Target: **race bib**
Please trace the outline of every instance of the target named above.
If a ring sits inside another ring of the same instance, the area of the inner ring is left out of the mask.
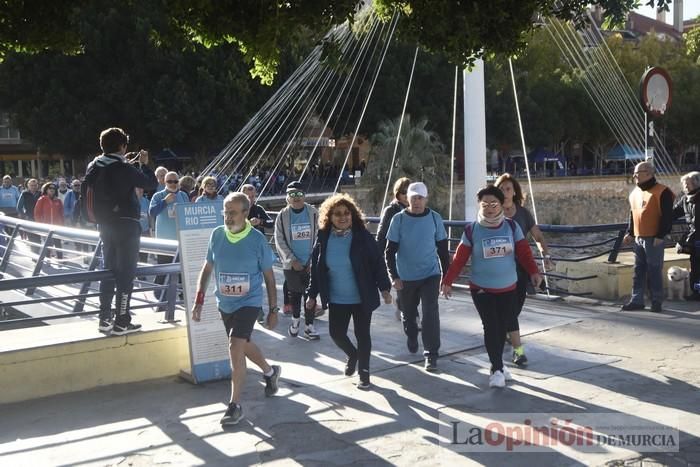
[[[311,240],[311,224],[306,223],[304,224],[293,224],[291,227],[292,236],[292,240]]]
[[[513,253],[513,245],[511,237],[492,237],[482,240],[483,254],[485,259],[490,259],[504,257]]]
[[[3,192],[2,197],[3,199],[10,200],[14,198],[14,194],[10,192]]]
[[[249,273],[226,273],[220,272],[218,278],[218,283],[219,293],[224,296],[231,297],[240,297],[244,296],[249,292],[250,286]]]

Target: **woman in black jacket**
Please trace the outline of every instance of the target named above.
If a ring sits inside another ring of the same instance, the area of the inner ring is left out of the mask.
[[[698,216],[698,206],[700,203],[700,172],[696,171],[685,174],[681,178],[681,184],[683,188],[684,195],[680,198],[674,207],[673,215],[674,219],[683,217],[690,228],[686,238],[681,243],[679,251],[690,255],[690,276],[689,276],[691,292],[685,299],[689,301],[700,301],[700,291],[695,288],[700,282],[700,232],[700,216]]]
[[[381,305],[378,290],[382,293],[385,303],[390,304],[392,299],[390,293],[391,283],[388,277],[384,261],[372,236],[366,228],[363,214],[351,197],[345,194],[337,194],[324,201],[319,210],[319,230],[311,258],[311,278],[307,293],[306,310],[313,310],[316,305],[316,297],[320,294],[323,308],[329,307],[329,332],[336,345],[348,355],[345,373],[349,377],[359,370],[358,388],[365,390],[370,389],[369,364],[371,349],[370,327],[372,312]],[[347,335],[350,317],[353,318],[354,330],[357,341],[356,348]]]

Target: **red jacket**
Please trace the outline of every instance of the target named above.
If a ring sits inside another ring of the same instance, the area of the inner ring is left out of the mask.
[[[39,222],[56,225],[64,225],[63,204],[61,200],[57,197],[51,198],[47,195],[43,195],[37,200],[34,211],[34,217],[36,222]]]

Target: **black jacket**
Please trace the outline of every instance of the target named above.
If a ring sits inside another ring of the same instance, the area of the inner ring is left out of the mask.
[[[24,190],[20,195],[18,202],[17,208],[18,214],[20,218],[29,220],[34,222],[34,211],[35,205],[40,196],[42,195],[40,190],[38,190],[33,194],[28,190]]]
[[[698,215],[698,204],[700,204],[700,190],[696,190],[693,192],[682,196],[675,205],[673,211],[673,218],[676,219],[683,217],[688,225],[689,229],[688,235],[685,240],[686,244],[692,245],[696,241],[700,241],[697,232],[700,231],[700,218]]]
[[[362,307],[364,312],[370,313],[380,306],[379,290],[386,291],[391,290],[391,283],[388,278],[383,258],[378,249],[372,234],[363,227],[353,227],[353,232],[350,253],[350,258],[357,286],[360,293]],[[326,252],[330,229],[319,230],[311,256],[311,278],[307,293],[310,298],[315,298],[320,293],[322,305],[324,309],[328,306],[330,289],[328,269],[326,265]]]
[[[149,167],[137,163],[133,165],[126,162],[123,156],[115,154],[102,154],[94,159],[87,167],[85,180],[90,180],[96,176],[97,170],[106,170],[107,187],[104,188],[114,196],[117,209],[117,218],[140,221],[140,204],[134,188],[140,187],[147,191],[153,190],[159,185],[153,171]]]
[[[407,207],[403,205],[397,200],[394,200],[387,206],[382,211],[380,220],[376,236],[376,239],[379,250],[383,254],[386,248],[386,237],[392,218],[397,214]]]
[[[259,219],[261,222],[258,226],[254,227],[261,232],[264,233],[264,228],[274,228],[275,223],[273,219],[268,215],[263,207],[257,204],[253,204],[250,208],[248,218],[249,220],[255,218]]]

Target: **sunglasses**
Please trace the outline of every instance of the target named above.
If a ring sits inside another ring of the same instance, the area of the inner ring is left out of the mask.
[[[179,182],[176,180],[167,180],[166,183],[169,184],[176,184]]]
[[[288,196],[292,198],[300,198],[305,196],[303,192],[290,192],[292,193],[288,193]]]
[[[490,208],[494,209],[500,206],[500,203],[498,202],[493,202],[489,203],[485,202],[480,202],[480,206],[483,208]]]

